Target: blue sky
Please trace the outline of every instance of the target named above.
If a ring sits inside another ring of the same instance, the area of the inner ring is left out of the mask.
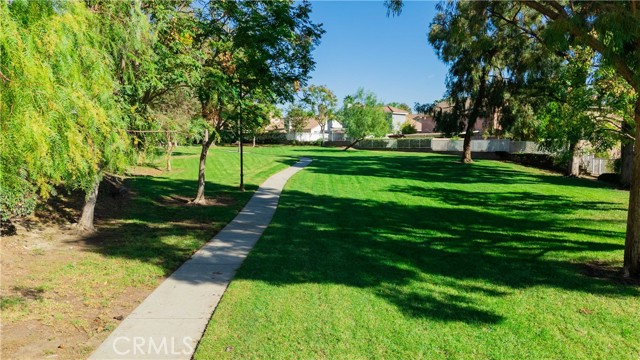
[[[445,90],[446,66],[438,60],[427,40],[428,27],[435,13],[436,2],[406,1],[401,16],[387,17],[383,1],[312,1],[313,10],[311,17],[314,22],[324,24],[325,33],[320,44],[313,54],[317,64],[310,83],[329,87],[340,100],[360,87],[374,92],[382,100],[386,102],[396,101],[408,103],[412,108],[415,102],[429,102],[441,98]]]

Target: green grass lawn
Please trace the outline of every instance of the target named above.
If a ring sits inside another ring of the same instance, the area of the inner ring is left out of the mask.
[[[225,225],[234,218],[261,183],[271,175],[295,163],[297,159],[284,151],[271,147],[247,150],[245,157],[245,192],[238,191],[239,155],[233,147],[211,148],[207,161],[205,195],[218,203],[210,206],[190,206],[186,202],[196,196],[200,147],[181,147],[174,152],[173,171],[154,176],[135,176],[128,178],[125,184],[132,192],[130,199],[115,204],[119,209],[114,210],[114,201],[105,200],[96,211],[97,216],[104,218],[99,220],[99,231],[86,239],[96,255],[83,266],[74,266],[71,270],[77,274],[101,272],[96,281],[112,277],[109,282],[119,289],[135,284],[155,286],[160,276],[170,274]],[[120,263],[115,266],[104,258]],[[160,158],[157,164],[164,164]]]
[[[167,275],[171,273],[185,261],[238,213],[260,184],[270,176],[296,162],[296,153],[291,149],[273,147],[247,148],[245,156],[245,171],[246,193],[238,190],[239,155],[233,147],[213,147],[208,154],[206,195],[210,199],[216,199],[216,204],[209,206],[190,206],[185,203],[196,194],[199,153],[200,147],[179,147],[175,153],[172,172],[158,171],[164,164],[164,159],[157,159],[158,169],[138,168],[154,176],[129,176],[123,184],[129,189],[129,195],[113,199],[103,185],[96,209],[97,232],[81,236],[63,233],[55,250],[36,250],[28,260],[28,269],[13,276],[12,281],[16,283],[6,296],[0,296],[3,324],[26,324],[35,321],[55,331],[69,347],[82,347],[66,357],[81,358],[95,349],[65,338],[65,334],[79,332],[91,337],[96,335],[104,337],[120,323],[113,316],[125,315]],[[34,355],[6,354],[10,357],[28,358]],[[35,240],[50,244],[50,239],[41,236]],[[56,351],[57,342],[50,351]],[[71,328],[66,332],[60,332],[64,328]],[[71,219],[78,214],[69,214]],[[61,236],[53,232],[51,236]]]
[[[223,298],[197,350],[195,358],[415,358],[638,359],[640,355],[640,288],[585,275],[585,263],[596,261],[619,266],[622,259],[628,192],[618,191],[589,180],[567,178],[514,164],[480,160],[466,167],[457,163],[457,158],[444,155],[286,148],[284,154],[311,157],[315,160],[288,182],[273,222],[244,263]]]

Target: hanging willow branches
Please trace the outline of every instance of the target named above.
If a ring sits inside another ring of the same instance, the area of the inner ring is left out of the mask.
[[[54,187],[63,184],[69,188],[90,189],[96,177],[104,170],[116,170],[123,167],[127,159],[128,142],[121,110],[113,95],[117,88],[111,69],[111,58],[102,50],[104,37],[95,31],[96,19],[81,3],[73,2],[35,1],[17,1],[0,3],[0,68],[4,74],[0,85],[0,117],[1,121],[0,146],[0,211],[3,219],[30,212],[37,196],[45,199],[55,191]]]

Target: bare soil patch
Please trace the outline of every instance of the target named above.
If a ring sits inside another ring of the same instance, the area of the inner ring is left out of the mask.
[[[130,287],[121,293],[90,299],[97,304],[108,304],[108,306],[88,306],[82,291],[74,287],[61,286],[47,282],[47,273],[53,269],[62,268],[82,261],[91,254],[81,240],[84,236],[68,226],[47,222],[38,222],[31,218],[29,231],[20,224],[16,225],[17,234],[13,236],[3,237],[0,243],[2,273],[0,277],[0,297],[3,309],[1,354],[4,359],[30,359],[52,357],[63,359],[76,359],[88,356],[92,350],[106,338],[110,331],[118,325],[117,317],[128,314],[147,296],[151,289]]]
[[[44,358],[71,359],[86,358],[131,311],[152,291],[153,287],[131,286],[108,292],[108,278],[102,285],[105,291],[99,289],[88,296],[86,288],[94,284],[84,284],[76,277],[67,279],[55,273],[100,256],[94,251],[95,247],[86,241],[87,234],[71,226],[78,216],[83,194],[74,193],[59,195],[37,210],[34,216],[14,221],[10,224],[14,231],[12,236],[3,236],[0,240],[0,304],[2,308],[1,341],[0,353],[3,359],[31,359]],[[114,194],[110,184],[103,183],[97,209],[96,224],[98,228],[107,228],[115,222],[110,215],[127,204],[128,198],[134,193]],[[91,237],[102,237],[99,232]]]
[[[584,264],[584,272],[586,276],[607,280],[627,285],[636,286],[640,286],[640,279],[624,278],[622,274],[621,264],[617,262],[592,261]]]
[[[191,202],[192,198],[184,196],[176,195],[170,195],[168,196],[163,196],[160,198],[160,202],[162,205],[175,207],[178,206],[228,206],[232,205],[236,202],[233,198],[229,197],[221,196],[213,198],[207,197],[204,203],[195,204]]]

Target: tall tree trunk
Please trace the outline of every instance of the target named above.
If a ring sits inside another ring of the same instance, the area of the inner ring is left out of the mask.
[[[253,140],[252,147],[255,147],[256,145],[256,136],[253,136]]]
[[[569,151],[571,157],[568,164],[566,175],[573,177],[578,177],[580,174],[580,160],[579,153],[580,149],[579,142],[575,142],[570,144]]]
[[[636,124],[635,139],[635,149],[633,159],[633,171],[631,183],[627,224],[624,257],[624,263],[623,272],[625,277],[640,277],[640,96],[636,101],[634,118]]]
[[[167,131],[166,134],[167,145],[166,154],[166,168],[167,172],[172,170],[171,162],[171,158],[174,147],[174,144],[171,137],[171,133]]]
[[[460,162],[467,163],[473,163],[472,157],[471,150],[471,138],[473,134],[473,128],[475,125],[475,118],[470,117],[468,121],[467,128],[465,134],[463,146],[463,154]]]
[[[94,225],[94,217],[95,205],[96,205],[99,187],[102,177],[101,171],[96,177],[92,186],[87,192],[84,205],[82,211],[80,218],[77,223],[76,226],[81,229],[91,231],[95,230]]]
[[[190,202],[193,204],[205,204],[206,201],[205,196],[205,180],[206,160],[209,149],[213,141],[214,137],[212,137],[202,144],[199,164],[198,183],[197,193],[195,198]]]
[[[207,143],[209,140],[209,130],[206,128],[205,127],[204,139],[203,143]]]
[[[633,170],[634,158],[634,143],[628,140],[624,139],[622,141],[621,154],[620,181],[620,185],[625,188],[629,188],[631,184]],[[627,122],[623,122],[622,127],[622,131],[631,135],[633,130],[631,126]]]
[[[321,144],[322,148],[324,145],[324,139],[325,129],[326,123],[325,125],[321,124],[320,123],[321,131]]]
[[[460,162],[469,163],[473,162],[471,152],[471,138],[473,134],[474,127],[481,110],[482,102],[484,100],[486,91],[486,81],[488,69],[487,68],[483,68],[482,74],[480,79],[478,92],[472,108],[471,112],[467,121],[467,126],[464,139],[463,150],[463,154]]]

